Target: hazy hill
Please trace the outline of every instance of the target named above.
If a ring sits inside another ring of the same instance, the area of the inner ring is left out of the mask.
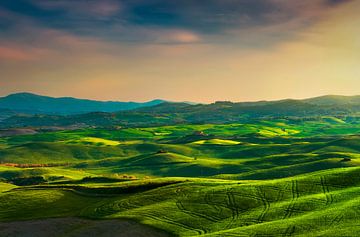
[[[155,100],[143,103],[130,102],[100,101],[73,98],[69,97],[56,98],[28,93],[16,93],[18,94],[13,94],[0,98],[0,109],[6,109],[20,113],[35,114],[51,114],[66,115],[79,114],[93,112],[111,112],[127,110],[143,107],[157,105],[165,101],[159,100]]]
[[[349,96],[331,95],[325,95],[327,96],[323,96],[307,99],[303,100],[304,102],[317,105],[343,105],[356,104],[360,104],[360,96]]]
[[[68,126],[72,125],[91,126],[111,126],[115,125],[128,126],[155,126],[188,123],[221,123],[244,122],[255,119],[289,118],[292,119],[315,118],[323,116],[339,116],[345,119],[349,119],[360,116],[360,102],[356,102],[358,97],[328,96],[302,100],[290,100],[250,102],[235,103],[229,102],[217,102],[210,104],[199,104],[175,103],[164,102],[150,107],[152,102],[148,103],[147,106],[127,111],[110,112],[95,112],[83,114],[62,116],[58,115],[21,115],[13,116],[2,121],[1,127],[53,126]],[[68,108],[76,108],[69,104]]]
[[[4,109],[0,108],[0,121],[12,116],[16,115],[16,112],[13,111],[9,109]]]

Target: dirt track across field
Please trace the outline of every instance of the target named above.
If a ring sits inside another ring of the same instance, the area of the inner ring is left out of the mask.
[[[57,219],[34,220],[28,221],[21,221],[0,223],[0,236],[3,237],[74,237],[166,237],[169,235],[144,225],[142,225],[132,221],[122,220],[88,220],[76,218],[59,218]]]

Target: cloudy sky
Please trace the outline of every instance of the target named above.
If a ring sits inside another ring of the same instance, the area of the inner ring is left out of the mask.
[[[246,101],[309,97],[327,94],[340,94],[347,95],[360,94],[360,1],[352,0],[146,0],[0,0],[0,95],[24,91],[53,96],[70,96],[103,100],[144,101],[159,98],[176,101],[187,101],[210,102],[218,100]]]

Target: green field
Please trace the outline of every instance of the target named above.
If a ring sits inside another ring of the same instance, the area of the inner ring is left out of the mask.
[[[347,121],[332,117],[324,117],[319,119],[294,121],[284,119],[258,120],[251,123],[182,125],[136,128],[92,128],[51,132],[40,132],[36,134],[0,137],[0,221],[12,221],[42,219],[57,217],[80,217],[94,219],[131,219],[177,236],[355,236],[360,230],[360,124],[357,120]]]

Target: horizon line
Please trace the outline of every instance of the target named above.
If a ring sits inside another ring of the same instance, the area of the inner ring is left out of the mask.
[[[218,102],[244,103],[268,102],[284,101],[289,100],[304,100],[317,98],[334,96],[341,97],[353,97],[360,96],[360,94],[347,95],[335,94],[323,94],[315,96],[310,97],[294,98],[290,98],[288,97],[276,99],[250,100],[236,101],[223,99],[215,100],[211,102],[203,103],[205,102],[191,101],[185,100],[181,101],[177,101],[169,100],[161,98],[156,98],[148,100],[142,101],[126,100],[128,101],[122,100],[105,100],[86,98],[82,98],[74,96],[54,96],[42,94],[34,92],[24,91],[18,91],[20,92],[16,92],[5,94],[0,95],[0,99],[3,98],[13,95],[22,94],[27,94],[36,96],[47,97],[56,99],[60,99],[67,98],[72,99],[85,100],[103,102],[112,102],[135,103],[145,103],[155,101],[161,101],[171,103],[187,103],[192,104],[190,103],[199,104],[212,104]]]

